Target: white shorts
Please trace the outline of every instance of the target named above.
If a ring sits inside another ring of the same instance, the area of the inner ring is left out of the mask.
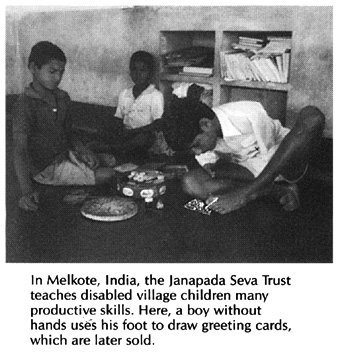
[[[246,160],[234,162],[246,168],[253,174],[255,178],[261,173],[270,160],[277,150],[278,146],[277,145],[273,147],[264,155],[258,154],[255,156],[251,158],[246,159]]]
[[[69,160],[66,159],[59,163],[54,163],[45,168],[44,170],[37,174],[34,178],[35,181],[41,184],[61,186],[62,185],[95,185],[95,172],[83,163],[74,158],[74,154],[69,156],[73,159]]]

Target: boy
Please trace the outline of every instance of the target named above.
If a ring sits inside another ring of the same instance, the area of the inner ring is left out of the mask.
[[[163,116],[165,123],[163,126],[163,130],[165,138],[170,147],[175,150],[176,154],[185,153],[189,153],[191,144],[200,131],[199,120],[203,118],[213,119],[215,115],[212,109],[201,101],[201,96],[205,88],[195,84],[193,84],[188,87],[186,96],[178,98],[175,94],[173,94],[169,105]]]
[[[134,83],[133,87],[124,90],[120,93],[115,117],[123,120],[123,128],[121,131],[122,141],[117,145],[112,146],[113,149],[119,150],[125,153],[134,153],[147,155],[148,150],[152,148],[155,154],[167,153],[169,149],[160,130],[163,123],[161,119],[164,109],[164,103],[163,94],[157,90],[152,82],[155,67],[154,58],[150,53],[143,51],[137,51],[131,56],[130,63],[130,77]]]
[[[37,211],[39,202],[39,194],[33,180],[42,184],[61,185],[90,185],[103,183],[109,181],[113,174],[112,167],[99,167],[99,159],[77,139],[71,136],[71,121],[67,113],[70,102],[70,97],[65,91],[58,89],[65,69],[66,57],[63,51],[55,45],[46,41],[42,41],[33,46],[29,57],[28,66],[33,78],[32,82],[20,96],[13,109],[14,164],[22,195],[19,201],[20,208],[30,211]]]
[[[238,209],[260,196],[271,194],[276,195],[286,211],[295,210],[299,205],[298,189],[296,183],[306,174],[308,158],[311,152],[318,144],[323,132],[325,117],[316,107],[309,106],[301,110],[295,125],[291,131],[281,126],[280,122],[269,117],[260,103],[245,101],[224,104],[214,109],[215,117],[211,120],[206,118],[200,119],[201,134],[197,135],[192,145],[192,151],[196,154],[196,158],[203,167],[186,173],[183,180],[183,188],[186,193],[205,200],[207,204],[211,203],[210,208],[222,214]]]

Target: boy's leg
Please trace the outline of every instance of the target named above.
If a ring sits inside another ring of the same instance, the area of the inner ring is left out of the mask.
[[[219,200],[210,207],[224,214],[239,208],[245,205],[250,201],[275,190],[274,179],[280,174],[291,180],[301,176],[307,164],[307,161],[311,153],[312,149],[316,147],[321,138],[325,122],[325,118],[322,112],[315,107],[310,106],[303,109],[300,113],[295,126],[285,138],[279,147],[275,154],[259,176],[251,182],[242,187],[238,188],[219,197]]]
[[[206,170],[200,167],[192,170],[185,174],[182,179],[182,187],[185,193],[204,200],[208,198],[211,194],[229,191],[243,185],[247,181],[254,179],[253,174],[246,168],[236,164],[225,162],[227,163],[219,164],[212,170],[216,173],[214,177]]]
[[[280,160],[283,164],[280,170],[280,174],[289,180],[294,180],[301,176],[307,166],[310,157],[318,148],[321,140],[325,124],[325,118],[322,112],[315,107],[309,106],[300,111],[299,117],[294,127],[281,144],[275,156],[277,156],[275,160]],[[272,161],[271,166],[273,167]]]

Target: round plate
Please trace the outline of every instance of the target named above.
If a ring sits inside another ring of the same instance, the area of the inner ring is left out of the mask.
[[[119,197],[101,197],[90,200],[85,203],[81,209],[81,214],[87,218],[94,220],[101,221],[109,222],[120,221],[128,219],[132,217],[137,214],[138,210],[137,204],[132,200],[127,198]]]

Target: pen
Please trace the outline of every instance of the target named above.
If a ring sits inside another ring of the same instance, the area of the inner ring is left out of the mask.
[[[207,209],[213,204],[219,200],[219,197],[215,197],[209,204],[205,206],[205,209]]]

